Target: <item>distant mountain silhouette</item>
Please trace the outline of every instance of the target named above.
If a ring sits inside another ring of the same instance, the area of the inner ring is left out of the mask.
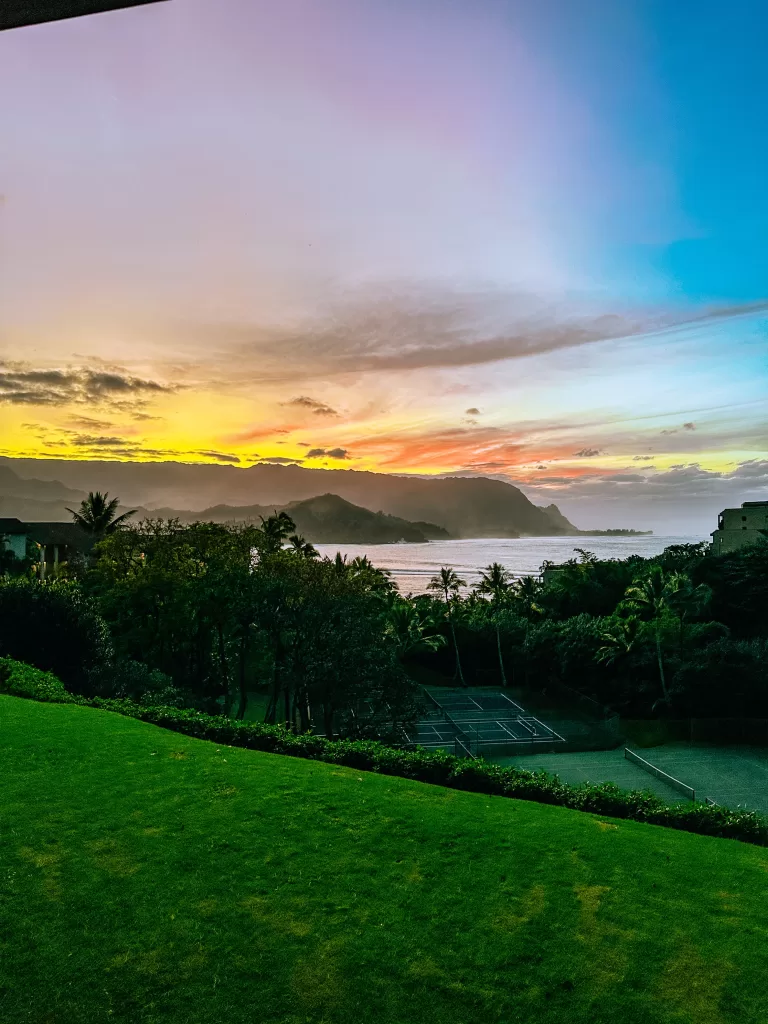
[[[499,537],[575,535],[579,532],[553,505],[544,510],[531,502],[517,487],[502,481],[479,477],[418,478],[349,470],[310,469],[297,466],[258,465],[246,469],[224,466],[172,463],[144,463],[19,459],[2,458],[0,468],[7,471],[0,480],[0,495],[24,499],[31,511],[30,500],[47,502],[43,519],[52,519],[50,503],[61,499],[62,490],[67,492],[66,505],[94,489],[119,495],[124,506],[166,515],[171,510],[210,510],[221,505],[270,509],[331,493],[360,508],[389,515],[411,523],[432,523],[455,537]],[[29,510],[22,515],[2,501],[0,514],[32,518]]]
[[[178,518],[184,522],[201,521],[224,522],[257,522],[277,512],[286,511],[296,524],[297,532],[311,542],[320,543],[392,543],[402,540],[419,543],[432,539],[449,539],[450,535],[441,527],[425,522],[415,523],[357,506],[334,494],[327,494],[283,505],[215,506],[196,512],[180,511],[168,508],[154,510],[147,514],[155,517]]]
[[[289,503],[284,509],[296,523],[298,532],[311,541],[321,543],[382,543],[399,541],[422,542],[431,539],[446,539],[450,536],[445,529],[430,523],[415,523],[380,512],[374,512],[353,504],[335,494],[326,494],[302,501]]]
[[[554,525],[560,527],[562,533],[567,535],[580,533],[561,512],[555,504],[551,504],[547,506],[539,506],[540,509],[547,515]]]

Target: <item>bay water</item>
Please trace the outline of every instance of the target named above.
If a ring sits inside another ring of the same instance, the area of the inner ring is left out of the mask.
[[[486,538],[433,541],[419,544],[407,543],[383,544],[315,544],[321,554],[334,557],[338,550],[350,560],[357,556],[366,555],[376,567],[388,569],[402,594],[425,594],[430,580],[442,566],[453,567],[469,588],[476,583],[484,567],[498,561],[516,577],[539,574],[542,563],[549,561],[560,563],[577,556],[576,548],[580,548],[594,553],[599,559],[623,559],[633,555],[649,557],[660,553],[672,544],[698,543],[707,538],[698,535],[678,536],[644,536],[591,536],[510,538],[490,539]]]

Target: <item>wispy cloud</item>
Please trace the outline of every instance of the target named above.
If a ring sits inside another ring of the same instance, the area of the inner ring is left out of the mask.
[[[200,450],[193,453],[202,457],[223,463],[237,464],[241,462],[240,457],[236,455],[207,450]]]
[[[306,459],[312,459],[325,457],[337,460],[346,460],[351,458],[348,450],[340,447],[330,449],[318,448],[311,448],[306,454]]]
[[[696,427],[695,423],[690,421],[682,424],[682,427],[665,429],[661,431],[661,435],[673,435],[678,433],[682,430],[687,431],[695,431]]]
[[[123,438],[115,436],[76,435],[69,439],[69,443],[77,447],[97,448],[104,447],[110,448],[127,447],[135,447],[137,442],[127,440]]]
[[[299,458],[293,458],[277,456],[266,456],[256,460],[261,464],[284,465],[300,465],[303,460]]]
[[[338,416],[337,412],[325,403],[306,396],[300,396],[282,404],[286,406],[298,407],[311,411],[314,415],[323,416]]]
[[[5,363],[0,366],[0,404],[58,407],[73,405],[124,405],[131,410],[151,398],[178,390],[173,386],[134,376],[128,373],[83,367],[60,369],[36,369],[22,363]]]
[[[538,296],[494,292],[464,293],[427,287],[370,291],[349,297],[294,324],[226,323],[187,326],[184,333],[197,339],[219,364],[236,358],[238,379],[288,381],[351,373],[467,367],[575,348],[598,342],[627,339],[693,323],[703,324],[754,311],[755,305],[722,309],[589,309],[579,305],[545,300]],[[323,403],[301,396],[286,404],[333,412]],[[467,415],[480,415],[469,409]]]
[[[522,474],[509,474],[510,482],[521,484],[531,496],[538,500],[564,501],[573,509],[582,503],[621,502],[624,507],[648,515],[660,504],[675,505],[681,510],[688,508],[691,514],[701,508],[703,502],[739,504],[742,500],[768,500],[768,459],[743,460],[727,470],[708,469],[696,463],[678,464],[665,470],[649,472],[651,466],[641,472],[606,471],[574,476],[556,474],[528,479]]]

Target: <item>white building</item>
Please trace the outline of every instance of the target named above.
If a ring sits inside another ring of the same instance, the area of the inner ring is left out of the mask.
[[[16,518],[0,518],[0,550],[10,550],[17,558],[22,559],[26,558],[28,526]]]
[[[718,527],[712,534],[712,554],[721,555],[763,541],[768,541],[768,500],[759,502],[744,502],[740,508],[724,509],[718,517]]]

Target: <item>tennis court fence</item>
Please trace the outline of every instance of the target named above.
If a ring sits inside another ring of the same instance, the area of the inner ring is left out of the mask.
[[[448,749],[460,756],[480,757],[532,752],[536,750],[555,749],[565,742],[562,736],[502,692],[475,691],[471,693],[464,690],[433,693],[424,688],[424,715],[406,730],[406,740],[411,745],[435,749]]]

